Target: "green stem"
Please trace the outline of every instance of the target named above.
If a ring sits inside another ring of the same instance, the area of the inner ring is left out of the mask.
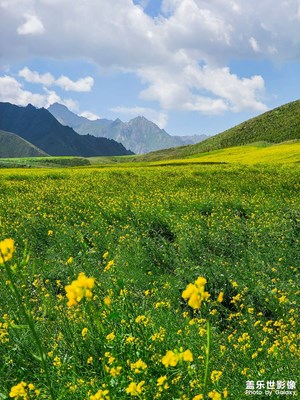
[[[204,385],[204,393],[206,394],[207,383],[209,367],[210,349],[211,338],[210,337],[210,324],[208,319],[207,321],[207,340],[205,352],[206,353],[205,362],[205,366]]]
[[[10,268],[4,261],[4,266],[10,282],[10,287],[17,300],[17,302],[28,326],[36,343],[40,356],[42,366],[45,372],[45,375],[50,392],[51,400],[55,400],[55,397],[52,386],[49,373],[45,355],[45,351],[43,350],[43,346],[37,333],[35,327],[33,320],[29,311],[27,311],[23,303],[22,298],[18,289],[14,282],[14,278]]]

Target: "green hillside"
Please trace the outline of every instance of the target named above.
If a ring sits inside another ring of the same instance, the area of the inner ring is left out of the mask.
[[[256,117],[246,121],[234,127],[195,145],[185,146],[150,153],[139,159],[147,161],[165,159],[183,158],[204,152],[225,148],[239,146],[257,142],[279,143],[296,139],[300,139],[300,100],[298,100],[284,105],[262,114]]]
[[[34,157],[45,156],[48,154],[43,151],[37,147],[15,134],[7,132],[0,130],[0,158],[7,158],[30,157]]]

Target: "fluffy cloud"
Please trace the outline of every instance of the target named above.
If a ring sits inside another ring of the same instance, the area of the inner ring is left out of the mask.
[[[17,28],[17,33],[20,35],[29,35],[40,34],[44,33],[44,28],[43,24],[39,18],[36,15],[26,14],[25,13],[24,17],[26,21],[21,25]]]
[[[23,78],[28,82],[33,83],[42,84],[47,87],[55,85],[66,91],[85,92],[90,92],[94,84],[94,79],[91,77],[80,78],[78,81],[74,81],[69,78],[65,76],[62,76],[56,80],[53,75],[49,73],[41,74],[35,71],[31,71],[28,67],[24,67],[23,69],[19,71],[19,76]]]
[[[161,9],[165,12],[159,18],[153,19],[146,15],[140,6],[135,5],[129,0],[92,0],[88,1],[78,0],[75,8],[72,0],[0,0],[1,16],[1,24],[4,35],[12,40],[10,53],[14,53],[15,45],[20,45],[28,50],[33,55],[46,55],[56,57],[85,57],[103,66],[133,67],[165,60],[175,51],[182,49],[195,51],[195,57],[210,58],[218,51],[221,58],[253,55],[253,50],[249,40],[253,37],[264,51],[273,46],[278,49],[277,57],[299,57],[299,0],[278,0],[275,8],[273,0],[266,0],[255,4],[241,0],[203,0],[165,0]],[[18,33],[18,29],[26,33],[44,33],[44,35],[29,35],[26,41]],[[36,46],[42,42],[44,46]]]
[[[29,91],[24,90],[21,85],[17,80],[12,77],[6,75],[0,78],[0,101],[11,102],[20,105],[26,106],[29,103],[31,103],[42,107],[45,103],[45,97],[39,94],[34,94]]]
[[[256,52],[260,52],[260,48],[258,43],[254,37],[251,37],[249,40],[249,42],[251,46],[255,53]]]
[[[154,101],[158,101],[163,109],[170,110],[200,111],[207,114],[217,114],[228,110],[236,112],[243,110],[265,111],[266,107],[260,99],[264,94],[264,80],[259,76],[254,76],[250,78],[240,78],[230,72],[228,68],[220,68],[204,66],[202,67],[191,61],[177,70],[173,69],[170,74],[170,69],[162,67],[143,69],[139,71],[140,76],[150,85],[141,93],[141,97],[146,100]]]
[[[35,71],[31,71],[28,67],[24,67],[23,69],[19,71],[18,75],[23,78],[28,82],[33,83],[42,84],[47,87],[52,85],[55,83],[55,79],[52,74],[49,73],[41,74]]]
[[[135,73],[147,86],[141,94],[142,99],[158,101],[164,112],[172,109],[193,110],[216,113],[228,110],[234,111],[249,110],[261,111],[265,109],[263,102],[264,81],[262,76],[245,77],[234,75],[228,68],[228,61],[235,59],[255,59],[264,57],[275,61],[300,60],[300,48],[299,0],[278,0],[275,7],[274,0],[266,0],[256,3],[237,0],[162,0],[162,14],[154,19],[144,13],[142,7],[129,0],[77,0],[75,8],[73,0],[0,0],[0,20],[2,32],[0,39],[0,64],[7,65],[10,61],[25,60],[29,57],[49,57],[57,59],[84,59],[96,64],[100,67]],[[66,90],[89,91],[93,85],[93,78],[87,77],[74,82],[63,75],[52,83]],[[45,81],[52,78],[44,75],[31,77]]]
[[[54,102],[58,102],[65,105],[73,110],[78,108],[77,103],[70,99],[63,99],[53,91],[47,90],[49,89],[44,89],[44,93],[42,94],[33,93],[29,91],[24,89],[21,83],[14,78],[10,76],[5,75],[5,76],[0,77],[0,102],[10,102],[21,106],[25,106],[30,103],[37,107],[47,107]]]
[[[91,112],[87,111],[85,111],[80,114],[79,115],[88,119],[92,121],[99,119],[100,119],[100,116]]]
[[[76,81],[73,81],[69,78],[65,76],[61,76],[60,78],[55,81],[55,84],[62,88],[62,89],[66,91],[87,92],[91,91],[94,84],[94,80],[92,77],[88,77],[82,78]]]

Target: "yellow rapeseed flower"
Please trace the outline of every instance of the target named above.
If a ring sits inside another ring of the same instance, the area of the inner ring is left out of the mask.
[[[143,315],[140,315],[136,317],[135,322],[139,324],[139,323],[144,325],[145,327],[149,322],[149,318],[147,318],[147,317]]]
[[[67,265],[71,264],[73,262],[74,258],[72,256],[70,257],[69,258],[66,262]]]
[[[95,278],[90,277],[86,277],[85,273],[81,272],[78,276],[77,280],[75,280],[69,285],[65,286],[66,294],[66,296],[69,300],[67,304],[68,306],[69,307],[77,305],[83,298],[91,299],[92,297],[92,290],[94,287],[95,282]]]
[[[115,335],[114,332],[112,332],[106,336],[106,340],[111,341],[113,341],[115,339]]]
[[[193,360],[193,356],[190,350],[187,350],[182,353],[181,354],[182,360],[188,362],[192,362]]]
[[[0,242],[0,264],[2,264],[5,262],[10,260],[15,250],[14,240],[10,238],[7,238]]]
[[[166,330],[164,328],[160,327],[159,330],[159,332],[154,333],[151,337],[152,341],[163,341],[165,337],[165,334]]]
[[[126,393],[131,395],[132,396],[139,396],[142,392],[145,381],[141,381],[140,383],[136,384],[135,382],[131,382],[127,388],[126,389]]]
[[[91,395],[90,398],[90,400],[110,400],[109,391],[107,390],[99,390],[95,395]]]
[[[133,363],[130,364],[131,370],[135,371],[133,372],[136,373],[140,373],[144,370],[147,369],[147,365],[144,361],[143,362],[140,358],[137,362]]]
[[[61,368],[62,364],[61,360],[59,356],[56,356],[53,361],[53,365],[58,368]]]
[[[222,398],[221,394],[216,391],[217,390],[214,390],[208,393],[208,397],[214,400],[221,400]]]
[[[83,328],[81,333],[83,338],[84,337],[86,336],[88,332],[88,328],[84,327],[86,328]]]
[[[212,371],[211,375],[211,379],[212,383],[213,383],[217,382],[220,378],[222,374],[222,371],[219,371],[215,370],[213,371]]]
[[[192,284],[187,285],[186,289],[183,291],[182,296],[185,300],[189,300],[188,305],[194,309],[200,309],[202,302],[208,299],[210,295],[209,294],[209,293],[204,290],[205,284],[207,283],[206,279],[202,277],[198,277],[198,279]]]
[[[111,298],[107,296],[105,297],[104,297],[103,301],[106,306],[109,307],[111,304]]]
[[[104,267],[103,271],[106,272],[111,269],[111,268],[114,264],[114,260],[110,260],[107,264],[105,268]]]
[[[222,345],[220,345],[220,350],[221,354],[225,352],[226,350],[226,346]]]
[[[165,367],[174,366],[176,366],[179,360],[179,356],[172,351],[170,350],[168,350],[164,356],[163,356],[161,361]]]
[[[126,339],[125,343],[128,344],[129,343],[133,343],[135,340],[136,339],[132,336],[128,336]]]
[[[176,350],[175,351],[169,350],[166,352],[165,356],[162,357],[161,361],[165,367],[174,366],[176,366],[179,362],[183,361],[188,362],[192,362],[193,360],[193,356],[190,350],[182,351],[183,350],[181,347],[180,351]]]
[[[9,397],[18,399],[19,398],[29,399],[28,398],[26,388],[27,384],[23,381],[18,384],[12,387],[10,392]]]
[[[283,295],[278,299],[280,303],[286,303],[287,301],[287,297],[284,295]]]
[[[112,377],[116,377],[116,376],[120,375],[122,368],[121,366],[116,366],[118,367],[112,367],[109,371],[109,372]]]
[[[157,379],[157,386],[162,386],[167,379],[167,376],[165,375]]]
[[[217,299],[217,302],[221,302],[219,303],[223,302],[224,296],[224,292],[220,292]]]

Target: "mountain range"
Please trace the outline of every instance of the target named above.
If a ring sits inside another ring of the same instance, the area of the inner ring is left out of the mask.
[[[99,119],[92,121],[77,115],[72,112],[65,106],[58,103],[53,103],[48,109],[61,124],[72,127],[77,132],[82,135],[90,134],[96,137],[104,137],[115,140],[121,143],[127,148],[137,154],[142,154],[157,150],[197,143],[209,137],[205,135],[183,136],[173,136],[169,134],[163,129],[161,129],[154,123],[141,116],[136,117],[128,122],[122,122],[119,118],[113,121],[106,119]]]
[[[89,135],[80,135],[71,128],[63,125],[45,108],[38,109],[31,105],[25,107],[21,107],[8,103],[0,103],[0,130],[14,134],[28,142],[32,145],[39,149],[40,154],[46,154],[56,156],[61,156],[65,155],[89,157],[94,156],[128,155],[133,153],[125,148],[123,145],[111,139],[96,137]],[[4,149],[2,140],[1,152],[2,156],[9,157],[9,152]],[[16,136],[7,136],[10,142],[16,140]],[[7,141],[5,141],[5,148],[7,145]],[[17,140],[18,144],[21,141]]]
[[[135,137],[141,153],[146,147],[148,139],[154,138],[154,143],[160,136],[161,142],[168,146],[172,145],[170,141],[177,138],[169,135],[152,122],[143,117],[137,117],[125,124],[119,119],[113,121],[102,119],[90,121],[69,111],[66,107],[56,104],[49,109],[56,111],[57,117],[44,108],[38,109],[30,105],[26,107],[21,107],[8,103],[0,103],[0,157],[28,157],[52,155],[65,155],[85,157],[119,155],[128,155],[133,153],[115,140],[102,137],[95,137],[90,134],[82,135],[66,124],[72,125],[79,130],[89,129],[89,131],[102,132],[115,137],[127,139],[129,143],[133,143]],[[183,158],[230,147],[247,145],[252,143],[263,142],[273,144],[291,141],[300,141],[300,100],[296,100],[271,110],[194,145],[183,145],[151,152],[132,158],[142,161]],[[66,125],[61,124],[57,118]]]

